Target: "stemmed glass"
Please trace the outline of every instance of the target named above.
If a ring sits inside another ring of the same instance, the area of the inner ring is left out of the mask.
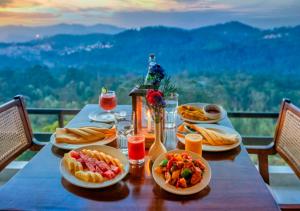
[[[101,108],[106,111],[106,113],[101,115],[101,116],[103,119],[112,120],[114,119],[114,115],[110,112],[117,107],[117,98],[115,92],[116,91],[106,91],[108,92],[103,92],[99,97],[99,104],[100,108]]]

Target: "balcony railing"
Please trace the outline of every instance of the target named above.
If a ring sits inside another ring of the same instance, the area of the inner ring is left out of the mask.
[[[280,113],[268,112],[228,112],[229,119],[230,118],[244,118],[263,119],[277,119],[279,114]],[[269,136],[242,136],[243,143],[246,145],[266,145],[272,142],[273,141],[273,137]]]
[[[64,127],[64,124],[65,116],[70,115],[75,115],[81,110],[77,109],[71,109],[57,108],[53,109],[43,108],[29,108],[27,110],[30,115],[53,115],[57,116],[58,123],[59,127]],[[229,119],[230,118],[244,118],[265,119],[274,119],[278,118],[278,113],[256,112],[228,112]],[[268,136],[243,136],[243,143],[246,145],[262,145],[270,143],[273,139],[272,137]],[[49,140],[51,133],[47,132],[35,132],[34,135],[38,140]]]
[[[58,126],[60,127],[64,127],[64,124],[65,116],[70,115],[75,115],[81,110],[79,109],[74,109],[56,108],[50,108],[52,109],[46,108],[28,108],[27,110],[29,115],[52,115],[57,116]],[[49,141],[52,133],[48,132],[34,132],[34,136],[37,140],[44,141]]]

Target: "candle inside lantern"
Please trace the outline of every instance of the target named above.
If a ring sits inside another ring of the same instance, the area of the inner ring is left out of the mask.
[[[146,114],[147,112],[147,132],[151,132],[152,131],[151,122],[151,117],[150,110],[147,110]]]

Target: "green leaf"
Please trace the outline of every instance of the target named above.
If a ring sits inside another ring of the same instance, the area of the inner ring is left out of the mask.
[[[102,87],[101,92],[103,94],[107,93],[108,91],[109,90],[105,87]]]

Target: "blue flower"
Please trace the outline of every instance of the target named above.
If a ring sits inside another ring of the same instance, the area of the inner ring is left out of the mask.
[[[161,80],[165,77],[165,73],[163,68],[158,64],[153,65],[150,69],[149,74],[154,78],[153,82],[154,80],[154,83],[159,84]]]
[[[152,84],[155,86],[159,86],[160,84],[160,80],[159,80],[155,78],[156,79],[154,79]]]

